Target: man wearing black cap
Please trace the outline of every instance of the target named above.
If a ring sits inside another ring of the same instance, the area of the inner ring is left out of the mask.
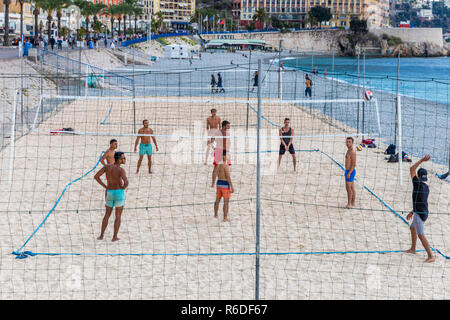
[[[410,169],[410,173],[413,184],[413,191],[412,195],[413,203],[413,211],[407,215],[407,220],[414,219],[410,227],[412,243],[411,248],[404,252],[416,254],[416,247],[417,237],[419,238],[429,257],[424,261],[428,263],[436,261],[433,255],[429,244],[424,234],[424,224],[428,216],[428,204],[429,186],[425,183],[427,180],[427,171],[423,168],[417,169],[421,163],[428,161],[431,157],[427,155],[415,163]]]

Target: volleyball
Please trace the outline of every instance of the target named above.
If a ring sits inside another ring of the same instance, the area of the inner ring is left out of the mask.
[[[358,146],[357,144],[356,150],[358,151],[362,151],[363,147],[360,143]]]
[[[363,95],[363,99],[366,101],[370,101],[372,99],[373,95],[373,94],[370,90],[366,90]]]

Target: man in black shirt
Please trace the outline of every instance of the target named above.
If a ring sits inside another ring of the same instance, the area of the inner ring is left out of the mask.
[[[415,173],[420,164],[431,159],[430,155],[426,155],[420,160],[415,163],[410,169],[410,173],[413,184],[413,191],[412,195],[413,205],[413,210],[407,216],[407,220],[413,218],[413,222],[410,227],[412,243],[411,248],[404,252],[415,254],[416,252],[416,247],[417,237],[419,238],[429,257],[424,261],[428,263],[436,261],[433,255],[429,244],[424,234],[424,224],[428,217],[428,204],[429,186],[425,183],[427,180],[427,169],[421,168]]]

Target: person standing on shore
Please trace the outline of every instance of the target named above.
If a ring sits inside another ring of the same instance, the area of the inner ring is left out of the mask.
[[[407,216],[407,220],[414,219],[410,227],[411,237],[411,248],[403,252],[415,254],[416,252],[416,248],[417,238],[419,238],[428,255],[425,261],[427,263],[435,262],[435,258],[432,253],[430,245],[424,233],[424,224],[428,217],[428,206],[429,186],[425,183],[427,180],[427,170],[423,168],[417,169],[421,163],[430,160],[430,155],[426,155],[414,164],[410,169],[410,175],[412,180],[413,186],[412,201],[413,199],[413,210]]]
[[[54,50],[55,42],[56,42],[54,37],[52,36],[50,39],[51,50],[53,51]]]
[[[211,76],[211,83],[210,81],[211,89],[211,93],[213,93],[217,92],[216,85],[216,80],[213,74]]]
[[[258,79],[259,76],[258,71],[255,71],[253,79],[254,83],[253,84],[252,92],[254,92],[254,90],[257,86],[258,87],[259,80]]]
[[[219,94],[221,92],[225,93],[225,91],[223,87],[223,81],[222,77],[220,73],[217,74],[218,78],[218,82],[217,85]]]
[[[308,74],[306,74],[305,77],[305,86],[306,84],[305,92],[305,96],[306,98],[309,94],[310,99],[312,95],[312,88],[311,90],[312,83],[311,79],[310,79]]]

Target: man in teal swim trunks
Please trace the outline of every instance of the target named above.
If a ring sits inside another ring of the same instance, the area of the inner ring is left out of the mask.
[[[137,147],[140,140],[139,151],[139,157],[136,174],[138,173],[144,156],[147,155],[148,159],[148,163],[149,173],[152,174],[151,165],[153,151],[152,148],[151,137],[156,147],[156,151],[159,151],[156,140],[154,136],[150,137],[150,136],[138,136],[136,140],[135,145],[134,152],[137,152]],[[143,124],[143,128],[139,129],[138,134],[144,134],[149,135],[153,134],[153,130],[149,126],[149,121],[144,119]]]
[[[125,164],[126,160],[125,156],[123,152],[115,152],[114,156],[115,162],[112,164],[108,164],[98,171],[94,178],[101,186],[105,188],[107,192],[106,201],[106,212],[102,222],[101,233],[97,240],[103,240],[104,234],[114,207],[116,208],[116,212],[114,226],[114,232],[112,241],[117,241],[120,239],[117,237],[121,222],[121,217],[125,201],[125,190],[128,185],[128,180],[125,171],[120,165]],[[106,186],[100,178],[106,172],[107,184]]]
[[[348,199],[346,207],[348,209],[355,207],[356,192],[355,194],[354,180],[356,173],[355,166],[356,168],[356,152],[353,148],[354,139],[351,136],[346,139],[347,152],[345,158],[345,178],[346,188]]]

